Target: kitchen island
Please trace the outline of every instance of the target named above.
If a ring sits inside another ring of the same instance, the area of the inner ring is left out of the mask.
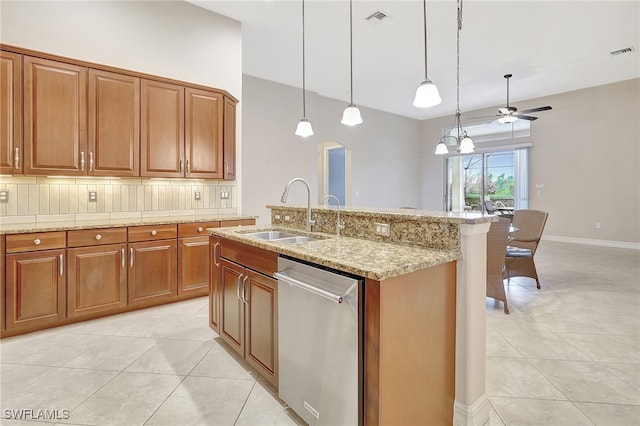
[[[484,401],[484,362],[479,373],[474,369],[478,366],[476,353],[461,353],[460,348],[469,349],[471,345],[482,346],[481,356],[484,360],[484,315],[481,322],[482,336],[468,336],[479,329],[466,330],[470,320],[474,321],[479,314],[477,310],[478,289],[469,290],[461,286],[461,277],[468,278],[473,269],[480,269],[473,274],[484,274],[484,247],[485,235],[493,216],[406,211],[349,210],[341,212],[345,221],[343,236],[339,238],[327,232],[335,228],[336,209],[327,208],[313,209],[318,229],[311,233],[304,232],[304,208],[271,206],[272,210],[272,226],[211,229],[214,262],[229,262],[227,254],[244,252],[266,257],[266,268],[259,272],[266,277],[275,272],[277,256],[284,256],[363,278],[361,339],[361,367],[362,371],[361,424],[482,424],[488,417],[488,407]],[[312,241],[290,244],[252,238],[251,233],[271,230],[290,231],[315,237]],[[274,341],[270,356],[272,383],[277,387],[277,314],[268,320]],[[252,310],[252,286],[246,294],[244,284],[238,297]],[[382,222],[389,225],[389,236],[376,235],[376,225]],[[484,310],[484,277],[475,276],[473,288],[481,284],[482,305]],[[253,272],[252,267],[244,264],[237,281]],[[472,243],[474,262],[464,258],[468,243]],[[477,383],[481,383],[481,394],[470,405],[467,400],[474,395]],[[228,295],[235,288],[223,285],[218,291]],[[470,296],[474,296],[473,308],[469,310]],[[246,255],[244,260],[235,258],[230,263],[247,261]],[[272,292],[277,293],[277,283],[272,283]],[[224,317],[224,306],[218,308]],[[224,339],[225,331],[223,327],[220,332]],[[286,220],[287,226],[277,222]],[[272,306],[277,312],[277,303]]]

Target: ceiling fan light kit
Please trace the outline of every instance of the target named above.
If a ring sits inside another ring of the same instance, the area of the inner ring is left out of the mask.
[[[313,130],[310,122],[306,117],[306,92],[305,69],[305,17],[304,0],[302,0],[302,79],[303,85],[302,89],[303,101],[303,117],[298,123],[296,128],[295,135],[300,136],[305,138],[313,135]]]
[[[498,121],[500,123],[505,124],[509,124],[514,122],[519,119],[518,118],[517,116],[509,114],[510,115],[505,115],[499,118]]]
[[[352,4],[352,0],[349,1],[350,8],[350,103],[345,109],[341,121],[342,125],[354,126],[362,123],[363,121],[358,107],[354,104],[353,99],[353,43]]]
[[[423,0],[424,36],[424,41],[425,79],[419,86],[416,91],[415,97],[413,102],[413,106],[419,108],[427,108],[438,105],[442,102],[437,86],[428,78],[427,47],[427,25],[426,4],[426,0]]]

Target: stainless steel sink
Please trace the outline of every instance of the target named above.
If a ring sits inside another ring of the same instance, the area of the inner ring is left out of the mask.
[[[322,239],[320,238],[305,236],[293,236],[295,237],[282,238],[273,240],[274,242],[286,244],[292,244],[305,242],[309,242],[314,241]]]
[[[246,236],[253,237],[265,240],[271,240],[287,238],[295,237],[299,236],[296,234],[279,231],[263,231],[250,233],[245,234]]]

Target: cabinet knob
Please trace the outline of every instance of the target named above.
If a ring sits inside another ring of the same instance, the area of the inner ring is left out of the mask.
[[[197,229],[197,233],[198,231],[199,233],[203,231],[203,228],[202,227],[198,227]]]
[[[41,244],[41,240],[37,238],[35,239],[33,240],[35,241],[33,241],[35,245],[39,245]]]
[[[152,237],[153,236],[157,235],[157,231],[156,230],[152,230],[151,233]]]
[[[97,234],[95,238],[97,239],[95,240],[101,240],[102,238],[101,234]]]

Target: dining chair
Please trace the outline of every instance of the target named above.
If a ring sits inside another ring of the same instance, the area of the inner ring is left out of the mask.
[[[511,223],[510,219],[502,218],[495,222],[492,222],[487,235],[487,257],[486,296],[503,302],[505,314],[509,314],[508,304],[504,286],[503,270],[505,263],[506,249],[509,239],[509,230]]]
[[[495,208],[491,200],[485,200],[484,202],[484,206],[487,213],[490,214],[499,215],[502,213],[499,211],[495,210]]]
[[[535,279],[537,288],[541,288],[534,261],[534,257],[542,235],[548,216],[548,212],[536,210],[515,210],[511,225],[517,230],[510,234],[510,239],[506,251],[504,278],[509,279],[513,277],[529,277]]]

